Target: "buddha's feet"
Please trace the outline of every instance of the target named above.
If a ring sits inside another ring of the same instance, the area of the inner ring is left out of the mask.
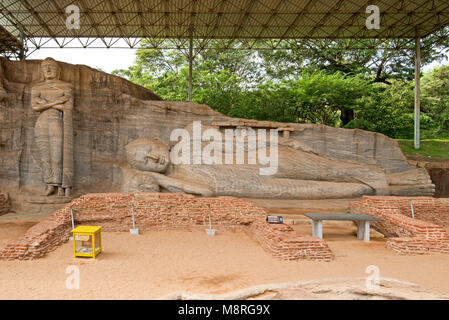
[[[60,187],[58,187],[58,196],[65,196],[65,193],[64,188]]]
[[[56,189],[56,187],[51,185],[47,185],[45,192],[45,196],[49,196],[55,193]]]

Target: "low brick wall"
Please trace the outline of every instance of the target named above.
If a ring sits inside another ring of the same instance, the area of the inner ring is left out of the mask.
[[[8,213],[10,210],[11,206],[8,194],[4,193],[0,193],[0,215],[3,214]]]
[[[273,256],[282,260],[316,260],[331,261],[334,256],[330,249],[325,241],[316,237],[308,236],[302,236],[295,232],[290,226],[282,224],[269,224],[264,221],[259,219],[251,224],[247,233],[254,239],[267,251],[271,252]]]
[[[0,259],[6,260],[23,259],[35,259],[43,256],[68,240],[70,236],[71,224],[70,210],[73,210],[75,225],[101,225],[104,231],[123,231],[128,232],[132,225],[132,206],[134,211],[136,228],[143,230],[204,230],[209,228],[209,214],[213,229],[222,230],[245,231],[267,251],[272,253],[274,257],[285,260],[311,259],[329,261],[334,256],[325,241],[318,238],[301,236],[291,228],[285,225],[272,225],[265,222],[266,211],[247,201],[231,197],[201,198],[190,195],[171,193],[108,193],[104,194],[88,194],[76,199],[56,212],[47,219],[29,229],[21,239],[8,244],[4,249],[0,249]]]
[[[381,219],[381,221],[372,224],[373,228],[388,237],[386,246],[401,254],[421,254],[431,252],[436,252],[449,253],[449,236],[443,226],[447,226],[449,213],[449,199],[438,199],[422,197],[413,198],[415,220],[411,217],[410,198],[404,197],[393,197],[365,196],[359,201],[352,202],[350,206],[352,213],[366,213]]]
[[[362,198],[362,200],[365,206],[374,207],[385,210],[394,209],[398,210],[403,215],[412,218],[411,201],[413,199],[414,214],[415,218],[421,220],[433,223],[445,227],[449,227],[449,198],[412,197],[398,197],[376,196],[366,196]]]

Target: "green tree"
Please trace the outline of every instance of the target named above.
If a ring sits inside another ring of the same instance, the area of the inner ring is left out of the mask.
[[[347,77],[340,73],[330,75],[324,72],[317,72],[303,75],[297,79],[275,83],[268,81],[249,90],[242,90],[235,86],[236,81],[229,75],[223,74],[224,79],[220,80],[215,78],[215,74],[205,75],[206,79],[214,78],[216,82],[210,85],[199,94],[195,100],[202,103],[206,103],[212,106],[217,110],[231,116],[263,120],[286,122],[297,122],[318,123],[336,126],[345,124],[342,118],[342,110],[357,108],[361,97],[365,94],[369,87],[369,82],[361,76],[353,77]],[[221,83],[230,84],[221,89]],[[213,105],[218,102],[217,106]]]
[[[273,78],[285,78],[290,76],[297,77],[305,70],[311,71],[322,70],[330,73],[341,72],[348,75],[355,75],[361,73],[372,75],[375,82],[389,83],[389,78],[413,80],[414,76],[414,53],[413,46],[408,39],[400,39],[388,41],[372,39],[332,40],[319,40],[290,40],[281,42],[276,50],[266,50],[259,52],[265,62],[268,75]],[[449,41],[447,35],[449,28],[422,39],[422,62],[424,66],[433,62],[445,60]]]
[[[423,77],[422,82],[422,90],[423,98],[422,109],[432,117],[436,125],[436,130],[435,134],[445,136],[449,136],[449,65],[445,65],[434,69]]]
[[[211,106],[214,109],[224,114],[232,115],[237,105],[239,105],[241,97],[245,94],[241,86],[242,80],[239,76],[226,69],[217,71],[211,72],[206,70],[198,73],[196,77],[193,101]]]
[[[361,97],[367,94],[369,87],[369,80],[361,76],[355,76],[349,77],[339,72],[328,74],[322,71],[306,74],[296,80],[295,88],[299,97],[300,104],[298,106],[298,118],[300,122],[306,122],[319,123],[337,126],[341,125],[345,127],[353,118],[348,116],[348,111],[352,111],[358,108]]]
[[[377,83],[372,84],[370,94],[363,97],[360,106],[355,113],[355,120],[348,124],[346,128],[358,128],[382,133],[395,138],[410,138],[410,135],[413,136],[413,109],[414,103],[413,82],[402,80],[391,80],[391,84]]]
[[[276,50],[243,50],[243,44],[233,43],[228,50],[222,50],[223,41],[215,40],[209,42],[208,48],[195,53],[193,81],[193,101],[209,105],[221,113],[236,117],[285,122],[303,122],[364,129],[380,132],[396,138],[409,138],[413,136],[413,82],[414,68],[413,51],[403,47],[407,40],[390,41],[389,46],[396,46],[397,50],[381,50],[387,43],[376,40],[346,40],[282,41]],[[166,100],[187,100],[188,76],[188,61],[185,51],[168,49],[168,43],[163,42],[160,49],[149,49],[150,43],[143,40],[142,47],[136,51],[136,63],[127,70],[115,70],[114,74],[124,77],[155,92]],[[423,82],[422,127],[423,137],[449,134],[449,66],[424,75]],[[447,48],[449,41],[446,37],[435,47],[428,44],[436,39],[436,33],[423,40],[423,65],[442,59],[442,49]],[[258,46],[270,48],[270,41],[260,40]]]

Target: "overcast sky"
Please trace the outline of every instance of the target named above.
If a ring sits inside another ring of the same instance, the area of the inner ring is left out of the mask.
[[[89,66],[95,68],[100,68],[104,71],[109,73],[117,69],[126,69],[135,62],[135,55],[136,49],[120,49],[116,48],[112,49],[95,49],[91,48],[87,49],[79,49],[66,48],[62,49],[41,49],[37,50],[27,57],[27,59],[44,59],[47,57],[51,57],[56,60],[73,64],[80,64]]]
[[[117,48],[111,49],[79,49],[65,48],[63,49],[43,49],[37,50],[28,57],[28,59],[44,59],[47,57],[51,57],[56,60],[76,64],[82,64],[95,68],[99,68],[109,73],[117,69],[126,69],[135,62],[135,53],[136,49],[121,49]],[[448,60],[446,60],[441,63],[437,63],[424,67],[424,71],[427,71],[441,64],[449,64]]]

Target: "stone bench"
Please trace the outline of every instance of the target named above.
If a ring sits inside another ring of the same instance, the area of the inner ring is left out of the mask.
[[[346,221],[354,221],[357,225],[358,229],[357,234],[357,239],[362,239],[366,242],[370,242],[370,221],[381,221],[377,218],[366,214],[361,214],[331,213],[305,213],[304,215],[312,220],[312,231],[313,235],[322,239],[323,238],[322,223],[323,220]]]

